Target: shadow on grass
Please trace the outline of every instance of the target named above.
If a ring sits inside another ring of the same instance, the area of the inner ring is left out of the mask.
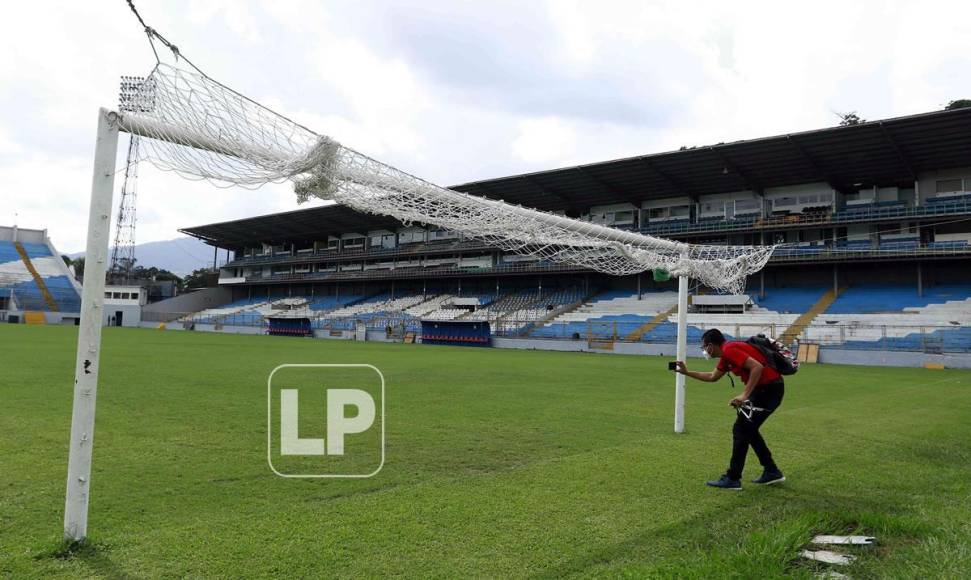
[[[87,567],[94,576],[116,579],[130,579],[134,577],[121,569],[109,556],[110,549],[108,545],[87,539],[80,541],[62,541],[55,544],[48,549],[41,552],[36,556],[37,560],[51,559],[66,562],[77,562]]]

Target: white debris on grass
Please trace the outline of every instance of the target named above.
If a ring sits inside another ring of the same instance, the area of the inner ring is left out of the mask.
[[[822,550],[817,551],[803,550],[801,556],[808,559],[829,564],[844,565],[849,565],[855,560],[855,556],[846,555],[834,552]]]
[[[812,543],[817,544],[842,545],[872,545],[876,538],[869,536],[849,536],[827,535],[817,535],[812,539]]]

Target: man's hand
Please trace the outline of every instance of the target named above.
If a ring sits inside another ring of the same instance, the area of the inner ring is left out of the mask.
[[[688,371],[685,362],[681,361],[676,361],[675,363],[676,367],[675,372],[682,374],[686,374]]]
[[[734,407],[738,407],[744,404],[747,399],[747,397],[743,394],[737,396],[730,400],[729,404]]]

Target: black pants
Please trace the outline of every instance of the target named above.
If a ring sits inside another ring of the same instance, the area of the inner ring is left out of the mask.
[[[759,431],[760,427],[781,404],[784,396],[784,382],[780,380],[756,387],[750,398],[752,405],[756,409],[751,411],[748,417],[740,411],[733,427],[733,443],[732,454],[727,474],[731,478],[737,480],[741,478],[750,445],[763,467],[768,470],[778,469],[770,451]]]

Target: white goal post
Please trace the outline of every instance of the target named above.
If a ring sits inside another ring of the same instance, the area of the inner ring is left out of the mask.
[[[688,278],[695,278],[709,286],[735,291],[743,287],[746,276],[761,269],[772,255],[773,246],[708,246],[687,244],[621,230],[442,188],[361,154],[265,108],[200,73],[159,65],[141,85],[146,94],[127,95],[131,108],[117,112],[99,110],[76,367],[64,524],[65,539],[79,541],[86,537],[105,281],[116,156],[119,130],[142,137],[150,159],[157,166],[191,176],[239,186],[258,186],[273,181],[292,180],[301,200],[313,196],[336,201],[359,211],[392,216],[407,224],[415,222],[437,225],[510,251],[537,256],[548,261],[573,264],[617,276],[659,269],[679,277],[677,358],[685,359]],[[675,432],[684,432],[684,376],[676,375]]]
[[[98,113],[97,134],[85,258],[85,274],[82,289],[81,315],[76,360],[71,431],[65,504],[64,535],[66,540],[79,541],[86,537],[95,417],[95,407],[99,375],[104,294],[119,127],[117,115],[102,109]]]

